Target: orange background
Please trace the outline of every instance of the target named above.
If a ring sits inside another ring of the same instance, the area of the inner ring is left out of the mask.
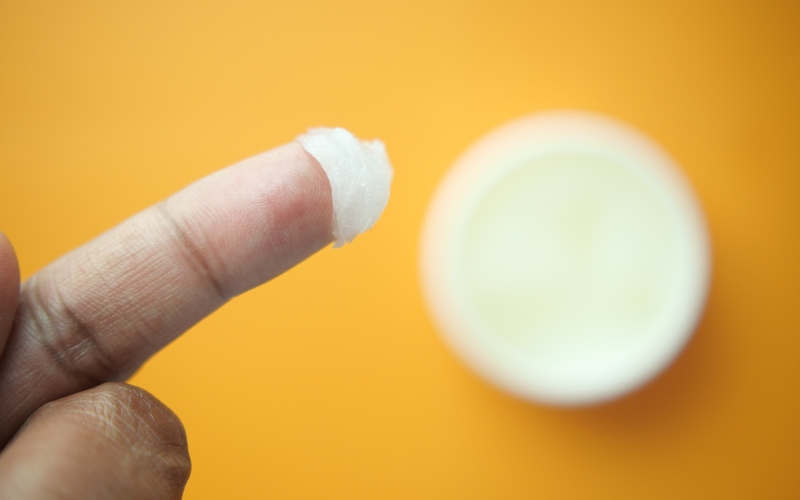
[[[312,125],[339,125],[386,142],[397,173],[390,204],[376,228],[342,250],[327,250],[273,282],[235,300],[156,356],[132,379],[175,409],[187,428],[194,469],[185,498],[800,498],[800,5],[796,2],[576,1],[230,2],[36,2],[1,0],[0,5],[0,226],[16,246],[24,276],[143,208],[216,169],[289,140]],[[714,276],[708,309],[692,343],[666,374],[636,394],[604,406],[573,410],[545,408],[513,399],[489,387],[458,363],[438,338],[421,302],[416,269],[417,236],[426,205],[439,179],[461,151],[490,128],[529,112],[567,106],[610,114],[644,130],[677,158],[698,192],[708,216],[714,248]]]

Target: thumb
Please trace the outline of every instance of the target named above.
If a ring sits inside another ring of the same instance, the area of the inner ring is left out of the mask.
[[[0,457],[0,499],[140,499],[179,499],[190,474],[191,466],[184,429],[176,415],[154,397],[142,389],[121,383],[107,383],[93,389],[78,393],[47,404],[34,413]]]

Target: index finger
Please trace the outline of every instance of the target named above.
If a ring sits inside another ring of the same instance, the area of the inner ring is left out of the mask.
[[[295,142],[249,159],[211,175],[132,218],[40,271],[22,285],[17,318],[0,365],[0,446],[6,443],[24,420],[42,404],[97,385],[105,381],[125,379],[152,354],[234,296],[279,275],[332,241],[332,207],[330,182],[318,162]]]

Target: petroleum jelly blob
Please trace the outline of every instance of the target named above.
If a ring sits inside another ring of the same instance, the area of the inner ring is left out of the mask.
[[[332,192],[334,249],[352,241],[358,235],[371,228],[379,218],[388,202],[393,172],[384,145],[380,140],[360,141],[347,130],[338,128],[313,128],[296,139],[304,149],[318,161],[328,177]]]

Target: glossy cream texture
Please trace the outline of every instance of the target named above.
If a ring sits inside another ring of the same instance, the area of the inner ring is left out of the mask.
[[[384,144],[380,140],[362,141],[343,128],[314,128],[297,138],[302,147],[320,163],[330,182],[333,208],[333,225],[334,247],[339,247],[350,242],[358,235],[371,228],[380,217],[388,202],[393,172]]]
[[[677,244],[675,230],[668,211],[656,194],[643,181],[612,161],[596,155],[576,153],[561,153],[526,162],[489,189],[474,210],[466,235],[463,263],[469,297],[476,312],[487,328],[517,348],[527,351],[541,363],[556,359],[579,364],[589,362],[603,351],[613,351],[646,334],[661,315],[674,286]]]

